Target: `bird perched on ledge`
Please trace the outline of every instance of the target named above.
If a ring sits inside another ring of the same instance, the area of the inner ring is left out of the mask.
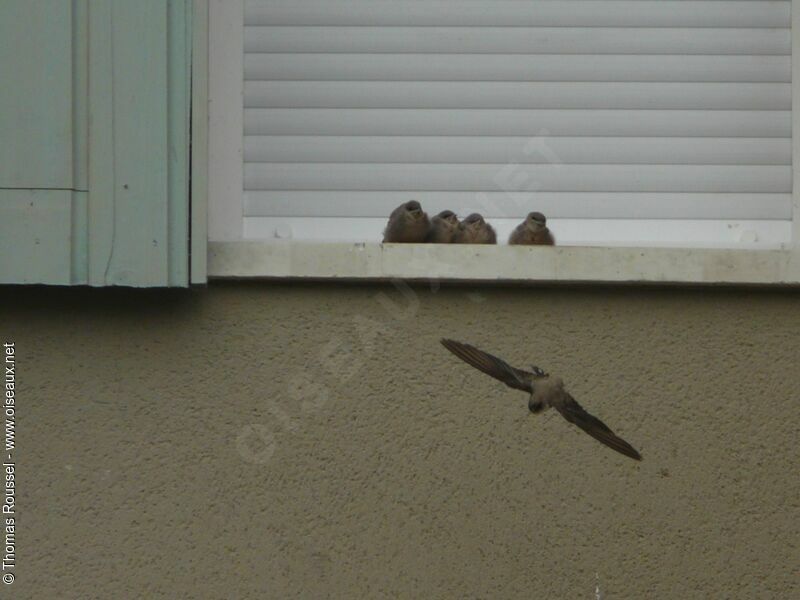
[[[475,368],[497,379],[512,388],[530,393],[528,406],[530,411],[536,414],[550,407],[554,408],[568,421],[576,425],[597,440],[620,453],[636,460],[641,460],[641,454],[624,440],[619,437],[601,421],[583,409],[565,389],[561,378],[551,376],[534,365],[530,372],[512,367],[501,359],[469,345],[448,339],[442,339],[441,343],[452,353]]]
[[[494,230],[483,218],[479,213],[473,213],[468,216],[460,223],[458,233],[455,239],[454,243],[463,244],[496,244],[496,234]]]
[[[449,210],[444,210],[431,219],[430,228],[427,236],[426,241],[430,243],[453,243],[456,236],[459,230],[459,220],[455,213]]]
[[[388,223],[384,231],[383,242],[402,243],[421,243],[425,242],[430,226],[428,215],[423,211],[419,202],[412,200],[397,207],[390,215]]]
[[[508,241],[509,245],[555,245],[555,241],[553,236],[546,224],[546,218],[541,212],[532,212],[527,215],[525,220],[517,226],[511,234]]]

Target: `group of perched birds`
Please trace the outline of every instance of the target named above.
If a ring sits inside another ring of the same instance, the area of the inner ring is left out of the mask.
[[[391,214],[384,232],[383,242],[404,243],[497,244],[496,230],[478,213],[472,213],[461,221],[453,211],[444,210],[430,219],[417,200],[411,200],[397,207]],[[546,224],[546,217],[541,212],[531,212],[512,232],[507,243],[511,245],[555,245],[555,239]]]

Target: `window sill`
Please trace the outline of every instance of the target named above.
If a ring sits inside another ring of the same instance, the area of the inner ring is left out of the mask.
[[[649,283],[791,285],[800,285],[800,251],[789,249],[757,250],[690,248],[572,247],[525,247],[462,245],[341,243],[235,241],[209,243],[209,278],[274,278],[300,280],[339,280],[343,281],[404,279],[421,281],[433,279],[457,282],[488,283]]]

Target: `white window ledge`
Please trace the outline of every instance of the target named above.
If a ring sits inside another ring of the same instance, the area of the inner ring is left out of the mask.
[[[386,280],[390,279],[464,281],[476,283],[538,283],[542,282],[587,283],[658,283],[800,285],[800,251],[793,249],[761,250],[686,248],[579,247],[575,246],[546,247],[410,244],[342,243],[233,241],[209,243],[209,278],[274,278],[304,280]]]

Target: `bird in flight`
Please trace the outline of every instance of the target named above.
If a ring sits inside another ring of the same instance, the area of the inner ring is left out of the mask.
[[[531,372],[512,367],[501,359],[467,344],[448,339],[442,339],[441,343],[451,352],[470,365],[515,389],[528,392],[530,396],[528,406],[531,413],[538,413],[550,407],[554,408],[568,421],[576,425],[600,442],[622,454],[636,460],[641,460],[641,454],[624,440],[619,437],[605,424],[582,408],[565,389],[561,378],[552,376],[535,366],[531,367]]]

